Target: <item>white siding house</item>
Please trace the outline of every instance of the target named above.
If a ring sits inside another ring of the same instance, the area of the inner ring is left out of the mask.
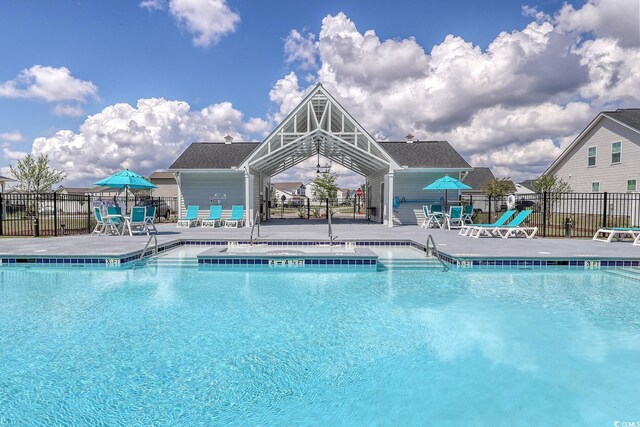
[[[592,121],[551,165],[543,174],[553,175],[568,182],[574,192],[609,192],[614,193],[637,192],[640,179],[640,109],[618,109],[620,110],[602,112]]]

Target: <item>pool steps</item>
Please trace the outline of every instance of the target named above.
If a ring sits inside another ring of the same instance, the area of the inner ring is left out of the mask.
[[[610,270],[604,270],[609,274],[640,282],[640,268],[620,268],[622,269]]]
[[[400,259],[388,259],[378,258],[378,270],[404,270],[425,269],[442,270],[442,264],[437,259],[433,258]]]

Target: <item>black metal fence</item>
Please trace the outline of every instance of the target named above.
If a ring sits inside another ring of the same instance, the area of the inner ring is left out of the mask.
[[[271,201],[270,206],[270,217],[274,219],[281,218],[287,218],[291,219],[298,218],[302,219],[327,218],[327,211],[331,212],[332,218],[339,219],[366,219],[365,196],[355,196],[350,198],[339,198],[319,200],[313,200],[309,198],[303,197],[281,201]]]
[[[640,227],[640,193],[552,193],[547,192],[520,195],[516,196],[515,209],[520,210],[529,209],[533,211],[525,224],[538,227],[538,235],[544,237],[563,237],[568,236],[585,238],[593,236],[598,229],[605,227]],[[475,196],[471,200],[475,209],[477,221],[485,222],[491,222],[501,215],[507,208],[507,197],[495,198]]]
[[[178,202],[176,197],[168,197],[130,196],[126,201],[124,197],[100,197],[85,195],[70,195],[55,193],[32,194],[28,193],[6,193],[0,195],[0,236],[53,236],[90,233],[95,225],[93,207],[98,206],[105,210],[108,206],[117,205],[123,207],[127,206],[129,212],[132,206],[156,206],[157,221],[172,221],[178,213]]]

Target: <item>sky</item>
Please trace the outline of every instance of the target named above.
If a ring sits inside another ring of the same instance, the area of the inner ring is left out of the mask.
[[[167,168],[192,141],[220,141],[229,133],[237,141],[261,141],[316,83],[320,81],[363,126],[379,140],[401,140],[408,132],[423,140],[447,140],[474,166],[490,166],[496,176],[521,180],[539,175],[601,110],[640,107],[640,0],[542,0],[356,1],[145,0],[97,1],[3,0],[0,4],[0,175],[10,175],[8,166],[28,154],[48,154],[52,166],[67,173],[64,186],[86,186],[125,167],[145,175]],[[274,180],[311,180],[315,174],[315,158],[281,175]],[[355,187],[361,179],[336,166],[342,186]]]

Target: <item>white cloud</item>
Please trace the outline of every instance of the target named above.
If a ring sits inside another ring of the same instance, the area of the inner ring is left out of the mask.
[[[30,68],[22,70],[16,78],[11,80],[0,83],[0,97],[11,98],[38,99],[54,104],[53,110],[54,114],[64,116],[78,116],[84,113],[80,105],[85,103],[90,99],[98,99],[98,87],[90,81],[81,80],[73,76],[68,68],[64,67],[57,68],[49,66],[35,65]]]
[[[186,102],[165,100],[160,98],[139,99],[135,107],[125,103],[112,105],[86,119],[77,132],[62,129],[51,136],[36,138],[32,150],[34,154],[47,153],[54,168],[67,172],[66,183],[86,185],[123,168],[129,168],[145,175],[159,169],[167,168],[192,141],[221,141],[226,134],[230,134],[237,140],[248,139],[247,134],[265,132],[269,125],[261,119],[251,118],[246,122],[242,114],[227,102],[211,105],[199,111],[193,111]],[[15,154],[5,152],[5,157]]]
[[[22,141],[24,137],[23,136],[20,131],[16,130],[15,130],[11,132],[0,133],[0,141],[9,142],[18,142]]]
[[[22,151],[14,150],[11,149],[9,144],[5,142],[2,146],[2,149],[3,157],[7,160],[11,161],[20,160],[25,157],[28,153]]]
[[[304,70],[312,69],[316,67],[317,55],[317,49],[315,43],[315,35],[311,33],[303,35],[293,28],[285,40],[284,47],[286,55],[286,63],[297,63]]]
[[[157,10],[164,10],[167,3],[163,0],[145,0],[140,2],[139,7],[146,9],[150,11]]]
[[[536,19],[523,29],[500,33],[484,50],[455,35],[449,35],[439,44],[425,50],[414,38],[382,40],[371,30],[360,32],[345,13],[324,17],[317,41],[298,34],[285,41],[285,51],[290,59],[304,63],[304,58],[287,42],[314,41],[313,49],[306,49],[317,53],[318,70],[304,78],[310,86],[302,85],[293,71],[274,85],[269,98],[280,106],[276,119],[282,118],[289,112],[316,81],[321,81],[370,132],[378,137],[397,139],[409,131],[421,139],[446,139],[470,161],[494,166],[508,176],[526,178],[542,172],[563,146],[577,135],[601,109],[634,106],[640,102],[640,50],[631,42],[633,33],[637,34],[638,19],[633,23],[626,16],[621,18],[623,28],[607,31],[603,23],[616,21],[613,17],[624,13],[638,18],[639,13],[627,4],[618,8],[600,0],[590,0],[580,10],[565,6],[555,15],[551,16],[525,6],[522,14]],[[544,147],[544,153],[535,153]]]
[[[53,109],[53,113],[59,116],[63,116],[76,117],[82,116],[84,113],[84,109],[78,105],[64,104],[56,104]]]
[[[91,82],[78,79],[72,76],[70,70],[65,67],[56,68],[48,66],[35,65],[30,68],[22,70],[16,78],[0,84],[0,97],[13,98],[34,98],[52,102],[74,101],[84,103],[89,98],[97,98],[98,88]]]
[[[640,2],[636,0],[588,0],[586,4],[576,10],[571,4],[565,3],[558,13],[554,15],[555,22],[560,31],[573,31],[581,33],[592,33],[599,38],[608,38],[617,40],[622,47],[640,47]]]
[[[293,72],[290,73],[275,83],[269,94],[270,100],[279,105],[279,111],[274,115],[273,119],[276,121],[281,121],[287,115],[301,102],[305,95],[305,90],[300,89],[297,75]],[[306,89],[310,91],[310,87]]]
[[[185,26],[187,30],[194,35],[193,42],[196,46],[207,47],[218,42],[224,36],[235,31],[237,25],[240,21],[240,16],[229,8],[225,0],[170,0],[169,5],[169,11],[179,23]]]

